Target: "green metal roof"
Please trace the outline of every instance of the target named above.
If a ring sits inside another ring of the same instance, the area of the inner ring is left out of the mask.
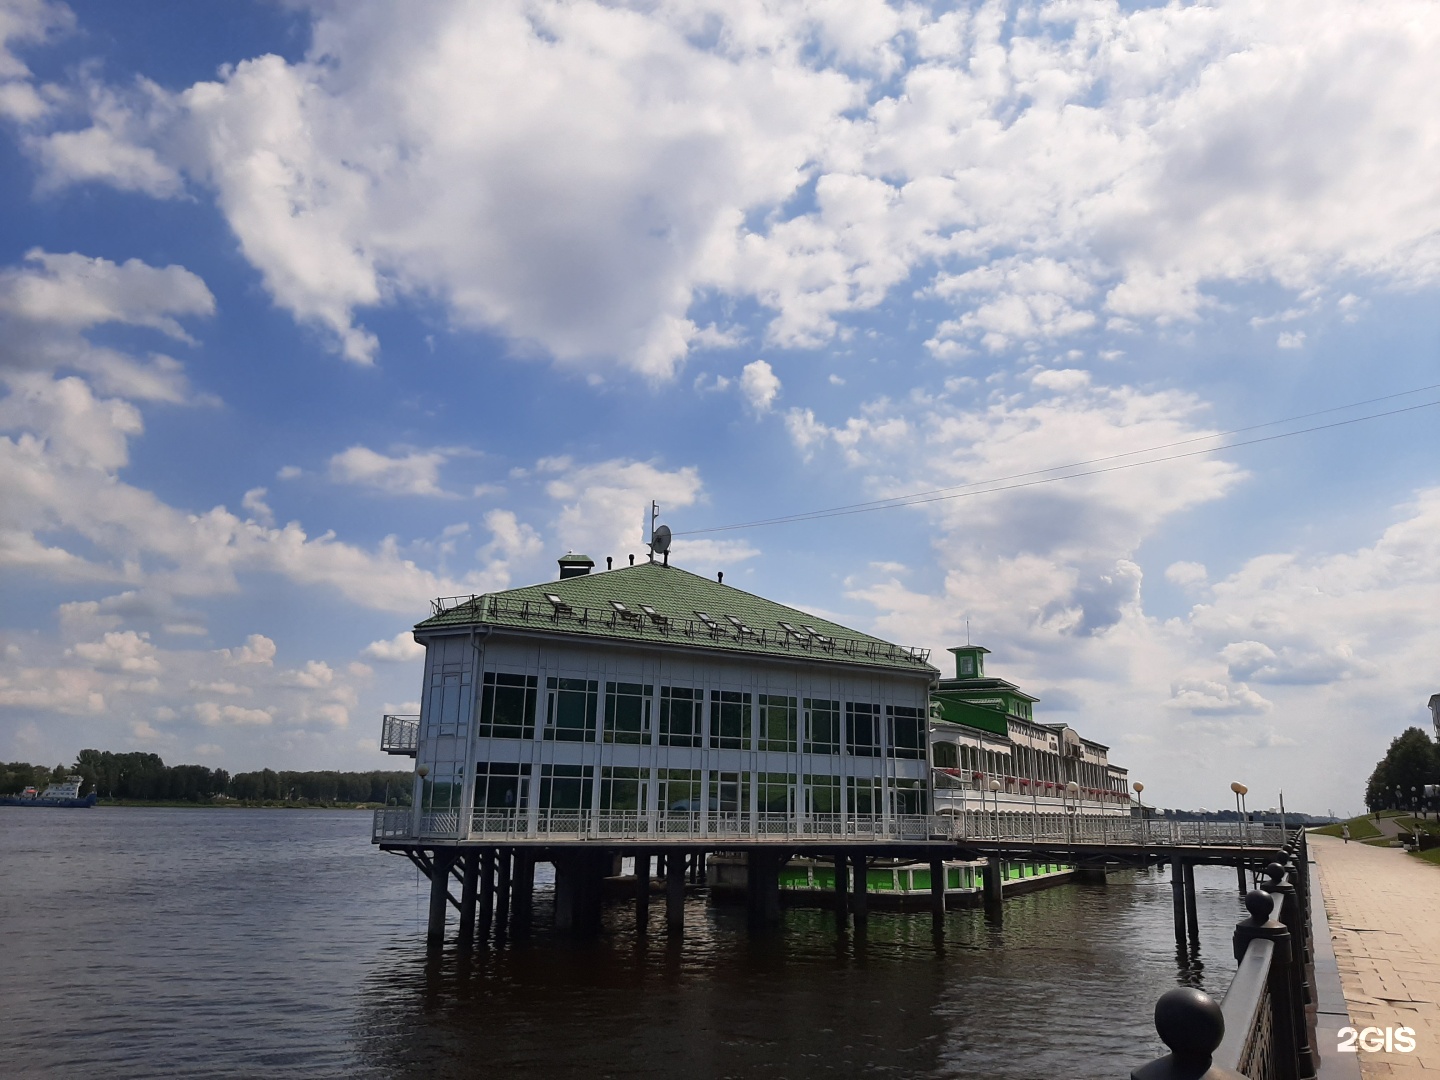
[[[524,629],[582,637],[676,645],[718,651],[896,669],[936,676],[938,672],[928,664],[928,650],[906,648],[672,566],[648,562],[480,596],[442,598],[433,602],[434,615],[415,626],[417,631],[476,625]]]

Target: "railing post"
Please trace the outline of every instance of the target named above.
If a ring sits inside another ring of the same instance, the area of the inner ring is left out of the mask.
[[[1270,881],[1262,885],[1262,891],[1275,897],[1277,901],[1275,917],[1285,925],[1290,934],[1294,961],[1289,965],[1292,990],[1291,1001],[1295,1018],[1296,1040],[1297,1076],[1303,1079],[1315,1077],[1314,1028],[1311,1018],[1311,985],[1313,977],[1307,973],[1306,954],[1294,887],[1283,881],[1285,869],[1281,864],[1272,862],[1265,869]]]
[[[1267,981],[1272,1027],[1270,1046],[1271,1060],[1269,1070],[1261,1070],[1262,1074],[1282,1080],[1298,1080],[1303,1075],[1301,1057],[1304,1047],[1302,1018],[1304,1011],[1296,1008],[1294,970],[1296,957],[1293,938],[1286,926],[1271,916],[1279,910],[1280,902],[1267,893],[1253,889],[1246,894],[1245,905],[1251,916],[1237,924],[1233,938],[1234,954],[1237,961],[1243,958],[1252,941],[1263,939],[1271,941],[1274,947]]]
[[[1224,1037],[1225,1023],[1220,1007],[1205,993],[1195,988],[1179,987],[1166,992],[1156,1003],[1154,1018],[1157,1034],[1172,1053],[1132,1070],[1130,1080],[1245,1080],[1240,1074],[1213,1064],[1212,1056]]]

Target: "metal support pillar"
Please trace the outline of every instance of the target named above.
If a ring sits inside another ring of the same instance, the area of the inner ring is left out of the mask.
[[[448,887],[450,872],[456,857],[454,849],[432,849],[431,860],[430,889],[427,930],[427,945],[437,947],[443,944],[449,898]]]
[[[503,939],[509,932],[509,922],[512,851],[501,849],[497,855],[498,868],[496,890],[495,933],[497,940]]]
[[[668,932],[678,934],[683,933],[684,921],[685,862],[683,852],[673,852],[666,857],[666,919]]]
[[[536,857],[534,851],[517,851],[514,856],[512,875],[512,905],[511,920],[513,937],[520,938],[529,936],[533,923],[533,892]]]
[[[1190,942],[1198,947],[1200,941],[1198,914],[1198,906],[1196,902],[1196,892],[1193,863],[1186,861],[1184,867],[1184,879],[1187,926]]]
[[[470,850],[463,854],[463,871],[458,942],[462,948],[469,948],[473,943],[479,870],[479,851]]]
[[[747,906],[749,920],[752,930],[763,930],[775,927],[783,921],[779,896],[779,878],[784,859],[780,854],[769,850],[751,850],[747,856]]]
[[[1174,931],[1177,948],[1184,949],[1186,945],[1186,909],[1184,883],[1185,870],[1183,860],[1172,856],[1170,860]]]
[[[578,937],[590,937],[600,932],[603,912],[603,882],[613,865],[613,858],[605,851],[582,850],[556,854],[554,858],[555,872],[555,926],[558,931]]]
[[[983,869],[983,883],[984,901],[987,907],[998,909],[1003,908],[1003,885],[1004,877],[1002,860],[997,856],[989,856]]]
[[[478,937],[483,941],[488,937],[494,915],[495,889],[495,854],[491,851],[485,851],[480,856],[480,871],[478,905]]]
[[[838,854],[833,858],[834,870],[835,912],[839,927],[844,928],[847,922],[848,910],[848,858],[843,854]]]
[[[946,867],[942,859],[931,859],[930,866],[931,906],[933,927],[936,932],[943,933],[946,910]]]
[[[637,931],[643,935],[648,928],[651,874],[650,868],[651,858],[648,852],[635,855],[636,906],[635,910]]]
[[[866,856],[859,851],[852,855],[853,877],[853,891],[852,912],[857,933],[866,931],[868,921]]]

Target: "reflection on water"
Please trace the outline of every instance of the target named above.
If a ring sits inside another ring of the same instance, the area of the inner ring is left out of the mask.
[[[782,933],[752,939],[740,911],[689,898],[684,942],[668,940],[657,903],[648,935],[637,934],[628,904],[610,906],[602,939],[579,945],[549,935],[548,890],[538,887],[535,938],[462,956],[452,947],[431,955],[422,946],[426,889],[409,864],[369,847],[366,815],[330,812],[134,810],[72,811],[0,810],[0,910],[7,978],[0,982],[0,1060],[19,1075],[198,1076],[833,1076],[865,1071],[936,1077],[1121,1076],[1160,1050],[1149,1021],[1155,998],[1178,981],[1224,989],[1234,969],[1229,936],[1242,911],[1231,870],[1197,868],[1203,946],[1197,955],[1175,952],[1168,881],[1150,871],[1115,874],[1107,886],[1077,884],[1007,900],[1003,926],[974,909],[948,915],[943,940],[932,936],[930,916],[872,912],[867,935],[839,934],[829,912],[789,909]]]

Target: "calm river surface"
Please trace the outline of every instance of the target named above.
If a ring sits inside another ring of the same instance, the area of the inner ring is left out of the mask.
[[[837,935],[831,915],[792,909],[780,936],[752,941],[739,912],[691,898],[683,944],[667,942],[658,901],[649,938],[637,938],[629,906],[613,905],[602,941],[578,946],[549,936],[548,891],[537,888],[536,936],[524,945],[428,957],[423,943],[426,890],[410,863],[370,847],[368,812],[105,808],[76,811],[0,808],[0,1072],[7,1076],[78,1077],[725,1077],[1120,1077],[1161,1050],[1150,1023],[1157,995],[1181,981],[1223,991],[1234,971],[1229,934],[1243,913],[1231,868],[1197,869],[1203,947],[1197,957],[1176,957],[1168,882],[1147,871],[1114,874],[1107,886],[1069,885],[1007,901],[1003,928],[974,910],[950,914],[943,944],[931,937],[929,916],[872,913],[866,939]]]

